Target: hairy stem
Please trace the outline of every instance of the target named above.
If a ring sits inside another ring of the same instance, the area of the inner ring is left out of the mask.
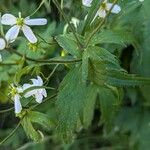
[[[74,63],[82,61],[82,59],[78,59],[68,60],[55,60],[57,59],[53,60],[55,59],[44,60],[40,60],[31,58],[24,55],[16,51],[15,49],[11,48],[6,50],[12,53],[16,53],[15,54],[21,57],[24,57],[26,60],[38,63],[42,63],[55,64],[67,64]]]

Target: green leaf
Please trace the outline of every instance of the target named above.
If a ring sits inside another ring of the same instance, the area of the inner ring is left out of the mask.
[[[75,131],[77,126],[77,122],[79,122],[82,109],[83,109],[84,100],[86,95],[86,86],[83,85],[81,79],[81,67],[77,67],[73,69],[66,75],[66,76],[60,85],[57,99],[56,104],[59,115],[59,119],[58,121],[59,123],[57,129],[58,133],[62,138],[67,140],[71,140]]]
[[[56,37],[56,40],[61,47],[73,56],[80,58],[81,56],[81,51],[82,53],[81,49],[78,48],[78,45],[76,40],[72,34],[63,34],[65,35],[60,35]]]
[[[29,113],[29,117],[31,121],[31,122],[36,123],[44,127],[48,130],[50,130],[53,126],[54,128],[55,122],[54,124],[54,120],[52,120],[52,119],[48,117],[49,116],[45,114],[40,112],[34,111],[30,111]]]
[[[94,46],[92,48],[92,46],[88,48],[85,53],[88,53],[85,55],[87,55],[90,61],[89,65],[90,65],[88,73],[89,73],[89,80],[95,83],[96,84],[100,84],[98,85],[103,86],[107,84],[109,85],[121,87],[127,86],[131,86],[136,87],[134,86],[149,85],[150,83],[150,78],[138,77],[134,75],[128,74],[125,70],[120,67],[119,62],[114,55],[113,55],[108,51],[102,48],[101,48]]]
[[[150,85],[150,78],[138,77],[135,75],[125,73],[114,71],[116,70],[109,70],[111,71],[107,73],[108,77],[106,80],[107,80],[107,83],[115,86],[128,86],[126,87],[130,86],[132,87],[139,86]]]
[[[36,131],[33,126],[29,117],[28,119],[28,116],[25,116],[22,120],[22,122],[21,123],[27,136],[32,139],[32,140],[37,142],[41,141],[41,137],[39,133],[39,132]]]
[[[115,89],[117,92],[117,94],[112,91],[113,90],[106,88],[103,87],[99,88],[99,98],[100,106],[100,110],[102,114],[101,115],[101,119],[102,123],[106,124],[105,125],[105,127],[108,131],[110,129],[114,120],[114,118],[116,114],[116,113],[120,106],[121,98],[120,93],[117,88]],[[114,86],[113,88],[115,88]]]
[[[82,58],[82,80],[85,84],[87,82],[88,78],[89,64],[89,57],[86,52],[84,52]]]
[[[84,102],[83,113],[83,124],[85,128],[88,128],[90,125],[92,121],[94,116],[94,112],[96,103],[97,96],[99,91],[99,87],[93,84],[91,84],[87,90],[86,99],[85,104]]]
[[[95,35],[91,40],[89,44],[89,45],[104,44],[102,43],[115,44],[121,45],[125,47],[126,47],[127,44],[131,44],[135,45],[135,43],[137,43],[132,33],[128,31],[129,32],[122,30],[113,30],[115,31],[111,30],[105,29],[103,30],[99,33],[95,34]]]

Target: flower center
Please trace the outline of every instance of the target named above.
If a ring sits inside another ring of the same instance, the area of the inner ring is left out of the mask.
[[[24,18],[19,18],[21,17],[17,18],[17,24],[16,22],[17,25],[22,27],[24,24]]]
[[[10,93],[13,98],[18,92],[16,88],[15,87],[11,87],[11,89]]]
[[[33,51],[34,52],[37,50],[39,45],[37,44],[39,43],[28,43],[29,49]]]

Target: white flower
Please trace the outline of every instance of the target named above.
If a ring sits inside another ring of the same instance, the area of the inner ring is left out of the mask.
[[[21,92],[22,94],[23,90],[21,87],[15,87],[12,83],[11,88],[11,92],[10,93],[12,97],[12,99],[14,102],[15,113],[17,114],[21,112],[22,110],[22,106],[20,100],[21,96],[20,95]]]
[[[93,20],[98,16],[101,18],[105,18],[107,14],[107,11],[110,11],[111,7],[112,9],[111,12],[112,13],[118,14],[121,10],[121,7],[119,5],[115,4],[114,6],[113,5],[113,3],[109,3],[108,0],[103,0],[105,1],[101,3],[103,4],[101,4],[99,9],[96,14]],[[86,7],[90,7],[91,6],[91,2],[94,0],[82,0],[83,5],[88,6]],[[113,7],[113,9],[112,7],[112,5]]]
[[[113,5],[113,3],[106,2],[108,1],[106,0],[100,5],[100,7],[96,14],[95,18],[98,16],[102,18],[105,18],[107,14],[107,11],[110,11],[111,7],[112,9],[111,12],[112,13],[117,14],[121,11],[121,7],[119,5],[115,4],[114,6]],[[113,7],[113,9],[112,7],[112,5]]]
[[[7,32],[5,37],[10,40],[10,42],[14,41],[17,37],[19,33],[20,30],[22,30],[26,38],[32,43],[36,43],[37,41],[37,39],[29,26],[36,25],[46,25],[47,23],[47,19],[43,18],[33,19],[28,18],[30,17],[23,18],[21,17],[21,13],[19,13],[19,17],[18,18],[16,17],[11,14],[4,14],[1,19],[1,23],[4,25],[9,25],[13,26],[7,31],[9,32]]]
[[[27,98],[33,96],[34,96],[36,101],[39,103],[41,103],[44,97],[47,97],[47,93],[45,89],[43,88],[37,88],[39,89],[34,89],[26,93],[25,93],[24,97]],[[37,79],[31,79],[32,83],[33,84],[24,84],[23,86],[23,90],[27,90],[26,89],[36,86],[34,87],[39,86],[43,86],[43,79],[42,81],[41,77],[37,76]]]
[[[4,35],[6,36],[2,38],[1,36],[0,41],[0,50],[2,50],[6,48],[8,44],[14,42],[14,40],[10,39],[10,37],[6,35]]]
[[[4,38],[0,38],[0,50],[1,50],[5,49],[6,45],[6,42]]]
[[[82,4],[87,7],[91,7],[91,4],[93,0],[82,0]]]
[[[140,2],[144,2],[144,0],[139,0]]]

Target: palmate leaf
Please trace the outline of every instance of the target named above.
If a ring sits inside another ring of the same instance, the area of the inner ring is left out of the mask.
[[[95,107],[96,99],[98,99],[100,104],[101,118],[102,123],[105,123],[105,127],[110,128],[112,122],[115,115],[116,111],[119,107],[120,102],[122,98],[122,93],[118,87],[131,86],[139,86],[147,84],[150,84],[150,78],[141,78],[130,75],[123,69],[120,66],[118,61],[115,56],[106,50],[95,46],[93,46],[85,50],[83,54],[83,61],[82,65],[79,64],[78,66],[70,70],[70,71],[66,76],[60,85],[56,103],[56,108],[58,111],[58,119],[57,132],[63,139],[68,140],[72,140],[73,136],[78,129],[83,127],[86,128],[90,125],[93,118],[94,111]]]
[[[113,91],[116,91],[111,88],[105,88],[92,83],[93,82],[86,84],[82,81],[81,75],[82,77],[82,68],[80,65],[70,70],[70,71],[66,76],[60,85],[57,99],[56,104],[56,108],[58,111],[58,119],[57,132],[63,139],[67,141],[73,139],[75,132],[79,131],[79,129],[83,127],[86,128],[90,125],[93,119],[96,102],[97,98],[99,98],[100,102],[100,110],[102,113],[102,123],[106,123],[108,127],[113,119],[114,115],[113,111],[119,106],[118,102],[119,96]],[[110,99],[106,102],[107,95],[108,97],[110,93]],[[117,89],[115,90],[118,91]]]
[[[59,91],[56,103],[57,108],[59,115],[59,123],[57,129],[59,135],[64,139],[69,140],[69,138],[72,139],[73,133],[74,132],[75,132],[77,126],[77,122],[79,122],[80,116],[80,114],[83,108],[84,101],[86,94],[86,86],[83,85],[80,76],[81,78],[81,69],[80,67],[76,67],[69,72],[62,82],[59,88]]]

